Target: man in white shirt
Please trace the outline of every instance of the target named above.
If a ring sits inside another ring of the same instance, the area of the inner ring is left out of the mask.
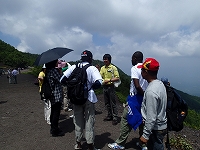
[[[94,92],[94,89],[100,88],[102,83],[102,78],[100,74],[98,69],[94,66],[90,66],[86,69],[87,75],[87,83],[88,89],[90,89],[88,92],[88,99],[85,104],[81,105],[73,105],[74,115],[73,122],[74,120],[75,128],[75,141],[76,139],[75,149],[81,149],[81,141],[83,137],[83,131],[85,128],[85,135],[86,141],[88,145],[89,150],[97,150],[94,146],[94,139],[95,135],[94,134],[95,114],[95,103],[98,101],[96,96]],[[87,50],[86,50],[82,52],[81,57],[82,62],[77,65],[84,66],[92,63],[93,56],[91,52]],[[63,76],[60,78],[61,83],[65,84],[65,82],[69,76],[70,76],[74,69],[75,69],[76,65],[72,65],[70,68],[65,71]]]
[[[141,105],[144,92],[148,85],[147,81],[142,78],[141,73],[141,69],[137,67],[140,65],[142,65],[143,57],[143,53],[139,51],[136,51],[132,56],[132,65],[133,65],[131,69],[131,77],[130,90],[130,94],[127,99],[127,103],[128,102],[126,105],[124,109],[123,114],[121,118],[120,135],[117,140],[113,143],[108,144],[108,147],[112,149],[125,149],[125,144],[130,132],[131,132],[132,128],[136,129],[141,123],[142,122],[142,118],[140,112]],[[131,103],[135,103],[134,106],[138,104],[139,106],[138,105],[139,110],[136,111],[140,114],[141,121],[140,122],[136,122],[139,120],[138,119],[136,115],[137,114],[133,114],[134,117],[132,117],[136,120],[134,125],[131,125],[128,121],[128,113],[130,104],[129,101],[134,101]],[[141,130],[140,128],[140,136],[142,135]],[[127,105],[128,103],[129,103],[129,105]],[[134,118],[135,117],[137,118]]]
[[[13,79],[13,83],[16,84],[17,84],[17,75],[20,73],[16,70],[18,69],[13,69],[12,73]]]

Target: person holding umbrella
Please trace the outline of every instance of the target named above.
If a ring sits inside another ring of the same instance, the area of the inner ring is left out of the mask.
[[[51,106],[51,113],[50,117],[51,127],[50,132],[52,135],[53,136],[64,136],[64,134],[60,128],[58,126],[59,119],[60,113],[61,108],[63,100],[63,91],[62,86],[60,82],[61,73],[58,68],[56,68],[58,65],[58,59],[61,58],[68,53],[74,50],[71,49],[62,47],[55,47],[57,48],[50,49],[44,52],[40,55],[37,58],[34,63],[36,66],[40,66],[41,65],[46,64],[46,72],[45,76],[47,79],[53,92],[53,96],[50,98]]]
[[[51,105],[51,113],[50,118],[51,126],[50,133],[51,133],[53,137],[62,136],[64,136],[64,134],[63,132],[58,126],[60,114],[60,112],[63,100],[63,91],[62,86],[59,80],[60,80],[61,76],[59,69],[55,67],[58,65],[58,59],[57,59],[50,62],[46,63],[46,76],[51,88],[53,92],[53,95],[51,99],[50,97]]]

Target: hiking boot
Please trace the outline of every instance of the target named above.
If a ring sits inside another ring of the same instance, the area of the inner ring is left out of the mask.
[[[61,130],[60,129],[56,131],[50,131],[50,132],[52,135],[52,137],[64,136],[66,134]]]
[[[124,150],[126,148],[123,146],[119,145],[116,143],[110,143],[109,142],[108,147],[114,150]]]
[[[74,149],[77,150],[81,150],[82,149],[81,144],[75,144]]]
[[[88,144],[88,149],[91,150],[102,150],[100,149],[95,148],[93,144]]]
[[[103,121],[111,121],[113,118],[111,116],[107,116],[106,119],[105,117]]]

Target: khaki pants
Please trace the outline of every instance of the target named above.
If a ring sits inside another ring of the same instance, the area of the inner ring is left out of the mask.
[[[84,105],[73,105],[74,114],[74,118],[75,132],[75,138],[76,142],[81,142],[81,141],[83,137],[83,131],[85,127],[85,137],[88,145],[89,144],[93,144],[94,142],[94,133],[95,115],[95,104],[90,102],[88,99]]]

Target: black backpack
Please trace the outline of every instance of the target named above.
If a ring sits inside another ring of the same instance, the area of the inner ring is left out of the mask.
[[[177,132],[182,130],[183,128],[183,124],[184,120],[186,117],[188,113],[188,105],[186,103],[177,92],[173,87],[166,85],[167,97],[167,107],[166,111],[168,122],[167,120],[168,130],[171,131],[175,131]]]
[[[89,92],[87,85],[87,74],[86,69],[90,66],[92,65],[88,64],[84,66],[80,67],[80,64],[76,64],[76,68],[74,69],[66,82],[67,88],[67,95],[70,100],[71,103],[77,105],[84,105],[88,98],[88,90]]]
[[[43,83],[41,89],[42,98],[45,99],[51,99],[53,97],[53,93],[49,83],[47,77],[44,77],[43,79]]]
[[[171,150],[169,140],[169,136],[168,131],[175,131],[177,132],[182,130],[183,128],[183,124],[184,120],[186,117],[188,113],[188,105],[186,103],[177,92],[174,88],[168,85],[165,85],[167,94],[167,106],[166,110],[167,118],[167,140],[165,144],[166,144],[166,148],[169,150]]]

